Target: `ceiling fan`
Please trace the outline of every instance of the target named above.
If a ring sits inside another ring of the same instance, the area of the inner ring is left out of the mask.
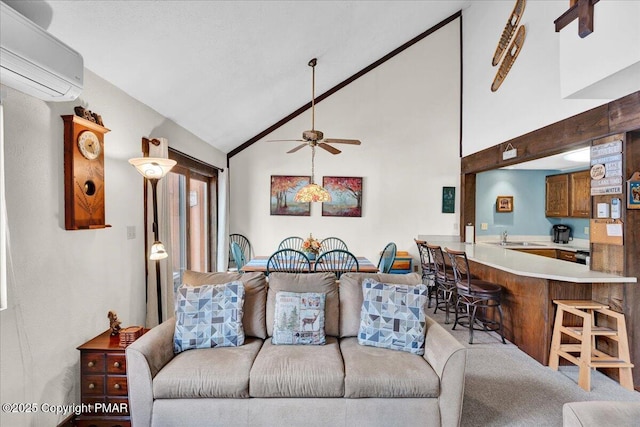
[[[338,139],[328,138],[324,139],[324,133],[315,129],[315,67],[317,64],[317,58],[314,58],[309,61],[308,65],[312,68],[312,102],[311,106],[312,122],[311,130],[302,131],[302,139],[288,140],[271,140],[268,142],[289,142],[291,141],[304,142],[286,153],[293,153],[306,146],[314,148],[317,146],[335,155],[342,152],[329,144],[343,144],[360,145],[361,141],[353,139]]]

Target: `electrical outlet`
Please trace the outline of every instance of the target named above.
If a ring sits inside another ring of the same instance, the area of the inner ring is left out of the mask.
[[[589,227],[584,227],[584,233],[585,235],[589,235]]]
[[[453,226],[453,230],[458,230],[458,223],[454,223]]]
[[[481,223],[481,230],[488,230],[488,223]]]
[[[127,240],[135,239],[136,235],[136,227],[134,226],[127,226]]]

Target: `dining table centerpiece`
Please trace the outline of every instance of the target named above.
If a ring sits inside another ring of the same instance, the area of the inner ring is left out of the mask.
[[[307,257],[310,261],[314,261],[319,253],[321,248],[321,244],[320,241],[313,237],[311,233],[310,233],[309,237],[304,240],[301,247],[302,251]]]

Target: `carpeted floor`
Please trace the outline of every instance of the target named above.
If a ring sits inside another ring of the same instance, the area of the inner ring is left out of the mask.
[[[450,332],[468,349],[464,400],[461,427],[506,426],[562,426],[562,406],[566,402],[596,400],[640,401],[640,393],[629,391],[620,386],[617,382],[597,371],[592,372],[591,382],[592,388],[591,392],[586,392],[577,385],[578,368],[574,366],[561,366],[558,372],[542,365],[510,343],[504,345],[497,334],[478,331],[474,332],[474,344],[468,344],[468,330],[458,326],[455,330],[451,330],[452,324],[444,325],[444,314],[439,310],[435,316],[430,308],[429,315],[441,324]]]

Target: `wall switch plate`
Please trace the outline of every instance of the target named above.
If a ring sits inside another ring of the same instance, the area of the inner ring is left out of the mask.
[[[488,230],[488,223],[481,223],[481,230]]]
[[[584,233],[585,235],[589,235],[589,227],[584,227]]]
[[[136,227],[134,226],[127,226],[127,240],[135,239],[136,235]]]

